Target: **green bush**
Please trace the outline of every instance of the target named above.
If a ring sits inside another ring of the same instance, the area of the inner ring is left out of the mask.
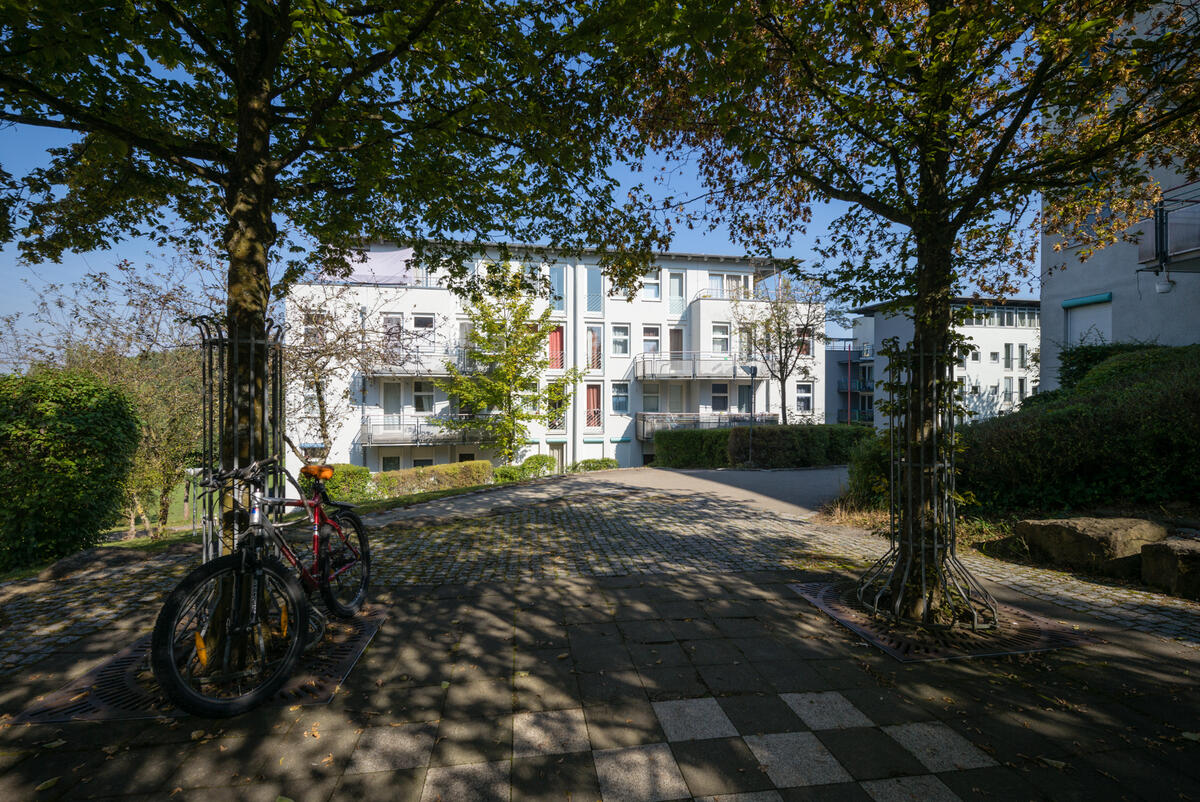
[[[876,434],[869,430],[867,436],[861,437],[851,451],[848,461],[848,485],[847,494],[851,503],[857,508],[881,509],[889,504],[890,464],[890,451],[889,436],[886,431]]]
[[[522,462],[521,467],[525,478],[534,478],[554,473],[557,465],[555,458],[549,455],[538,454],[530,456]]]
[[[608,457],[603,458],[594,458],[582,460],[571,465],[569,471],[571,473],[578,473],[619,468],[619,464],[616,459]]]
[[[748,465],[760,468],[799,468],[848,463],[854,443],[871,435],[872,429],[864,426],[845,424],[799,424],[783,426],[736,427],[730,430],[728,446],[728,463],[735,466]]]
[[[1154,504],[1175,500],[1194,500],[1200,492],[1200,345],[1175,348],[1159,347],[1122,352],[1094,366],[1073,389],[1012,414],[960,427],[963,449],[959,462],[959,490],[970,492],[985,509],[997,511],[1024,510],[1056,511],[1065,509],[1126,503]]]
[[[370,471],[364,466],[348,464],[332,464],[333,476],[324,483],[331,498],[338,501],[350,503],[360,503],[372,500],[377,497]]]
[[[132,403],[124,393],[84,373],[43,369],[24,376],[14,375],[0,377],[0,460],[8,474],[0,485],[0,572],[51,560],[97,544],[103,529],[115,523],[124,506],[126,486],[141,432]]]
[[[1066,390],[1074,389],[1093,368],[1117,355],[1145,350],[1158,347],[1152,344],[1132,342],[1089,345],[1076,345],[1063,348],[1059,355],[1060,366],[1058,375],[1060,387]]]
[[[730,429],[695,430],[681,429],[659,430],[654,433],[655,457],[655,464],[660,467],[681,468],[720,468],[729,466],[728,448],[730,433]]]
[[[488,460],[474,460],[465,462],[453,463],[378,473],[374,475],[375,494],[383,499],[423,492],[489,484],[493,482],[493,468]]]
[[[520,481],[525,478],[521,466],[508,465],[506,466],[499,466],[494,469],[494,479],[496,483],[508,483]]]

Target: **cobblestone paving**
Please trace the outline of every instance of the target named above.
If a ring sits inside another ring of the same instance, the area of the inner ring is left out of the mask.
[[[814,524],[766,512],[731,501],[661,492],[593,494],[468,519],[372,523],[374,583],[381,589],[418,585],[638,574],[719,573],[796,568],[833,563],[851,565],[876,559],[887,549],[885,540],[856,530]],[[164,554],[133,565],[85,571],[56,582],[25,580],[0,584],[0,677],[10,674],[94,632],[127,621],[134,611],[151,620],[164,596],[194,562],[194,554]],[[1063,572],[1005,563],[973,553],[962,558],[971,570],[995,583],[1134,629],[1200,646],[1200,604],[1122,586],[1085,581]]]

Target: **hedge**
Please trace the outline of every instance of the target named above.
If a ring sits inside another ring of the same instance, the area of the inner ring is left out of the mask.
[[[1131,342],[1088,345],[1078,345],[1065,347],[1060,351],[1059,358],[1060,364],[1058,376],[1060,387],[1065,390],[1073,390],[1093,368],[1117,355],[1142,351],[1157,347],[1152,344]]]
[[[873,433],[871,427],[849,424],[801,424],[772,426],[738,427],[731,429],[728,444],[728,465],[760,468],[799,468],[848,463],[854,445]]]
[[[714,468],[727,467],[729,463],[728,449],[730,429],[693,430],[683,429],[659,430],[654,433],[655,457],[654,464],[659,467],[680,468]]]
[[[495,469],[494,475],[496,483],[506,483],[541,477],[553,472],[557,464],[553,456],[547,455],[532,455],[524,460],[520,465],[514,465],[502,466]]]
[[[141,433],[132,402],[122,391],[84,373],[43,369],[27,375],[0,376],[0,462],[8,473],[0,486],[0,572],[51,560],[97,544],[104,529],[118,520],[126,501],[126,484]]]
[[[581,460],[571,465],[569,469],[569,473],[579,473],[620,468],[617,459],[609,457],[603,458],[593,458]]]
[[[493,466],[486,459],[376,473],[374,477],[374,488],[377,497],[388,498],[423,492],[491,484],[493,480]]]

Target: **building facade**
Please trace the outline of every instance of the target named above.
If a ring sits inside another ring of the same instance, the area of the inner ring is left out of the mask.
[[[981,419],[1016,410],[1023,400],[1039,390],[1036,354],[1040,340],[1040,303],[1035,300],[1009,300],[959,298],[954,301],[955,308],[969,307],[973,313],[959,329],[971,350],[955,365],[954,376],[959,385],[964,404],[973,419]],[[834,394],[827,399],[827,421],[845,421],[848,409],[851,420],[872,421],[878,429],[886,427],[888,422],[876,406],[890,397],[884,386],[888,373],[888,360],[883,351],[885,342],[894,337],[901,345],[911,342],[913,331],[912,319],[903,313],[885,314],[878,304],[854,310],[853,338],[843,342],[841,349],[827,355],[826,385]]]
[[[782,399],[777,385],[744,349],[734,316],[734,297],[746,298],[766,274],[764,265],[739,258],[696,254],[661,254],[635,297],[615,296],[595,257],[529,266],[549,282],[552,298],[537,301],[538,313],[549,304],[553,328],[547,338],[548,378],[576,366],[585,373],[558,422],[532,426],[523,456],[548,453],[562,469],[583,459],[611,457],[623,467],[641,465],[653,458],[653,432],[665,428],[711,428],[778,420],[781,404],[788,404],[789,418],[824,419],[824,352],[813,348],[805,378],[788,382]],[[328,461],[353,463],[379,471],[494,457],[492,451],[469,434],[447,431],[438,421],[457,413],[452,400],[434,385],[434,378],[445,375],[447,361],[466,369],[463,344],[471,322],[459,296],[444,287],[443,277],[411,268],[405,249],[376,244],[367,252],[365,263],[340,286],[345,308],[384,323],[379,328],[422,333],[421,343],[400,366],[382,366],[346,378],[344,386],[327,390],[350,398],[349,410],[335,428]],[[328,285],[298,285],[289,299],[289,330],[301,326],[294,301],[327,292]],[[495,259],[497,254],[483,253],[477,266]]]
[[[1040,378],[1042,389],[1058,388],[1059,354],[1064,347],[1088,343],[1127,342],[1151,342],[1163,345],[1187,345],[1200,342],[1200,237],[1200,182],[1181,184],[1178,175],[1161,169],[1154,176],[1166,190],[1154,218],[1140,222],[1128,231],[1138,242],[1118,242],[1094,253],[1085,263],[1078,260],[1078,249],[1049,234],[1042,241],[1041,277],[1043,314]]]

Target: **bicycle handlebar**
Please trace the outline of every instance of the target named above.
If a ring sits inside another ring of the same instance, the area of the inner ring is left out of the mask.
[[[205,487],[218,488],[231,479],[249,480],[259,475],[265,470],[279,462],[274,456],[260,460],[256,460],[246,467],[234,468],[216,473],[200,484]]]

